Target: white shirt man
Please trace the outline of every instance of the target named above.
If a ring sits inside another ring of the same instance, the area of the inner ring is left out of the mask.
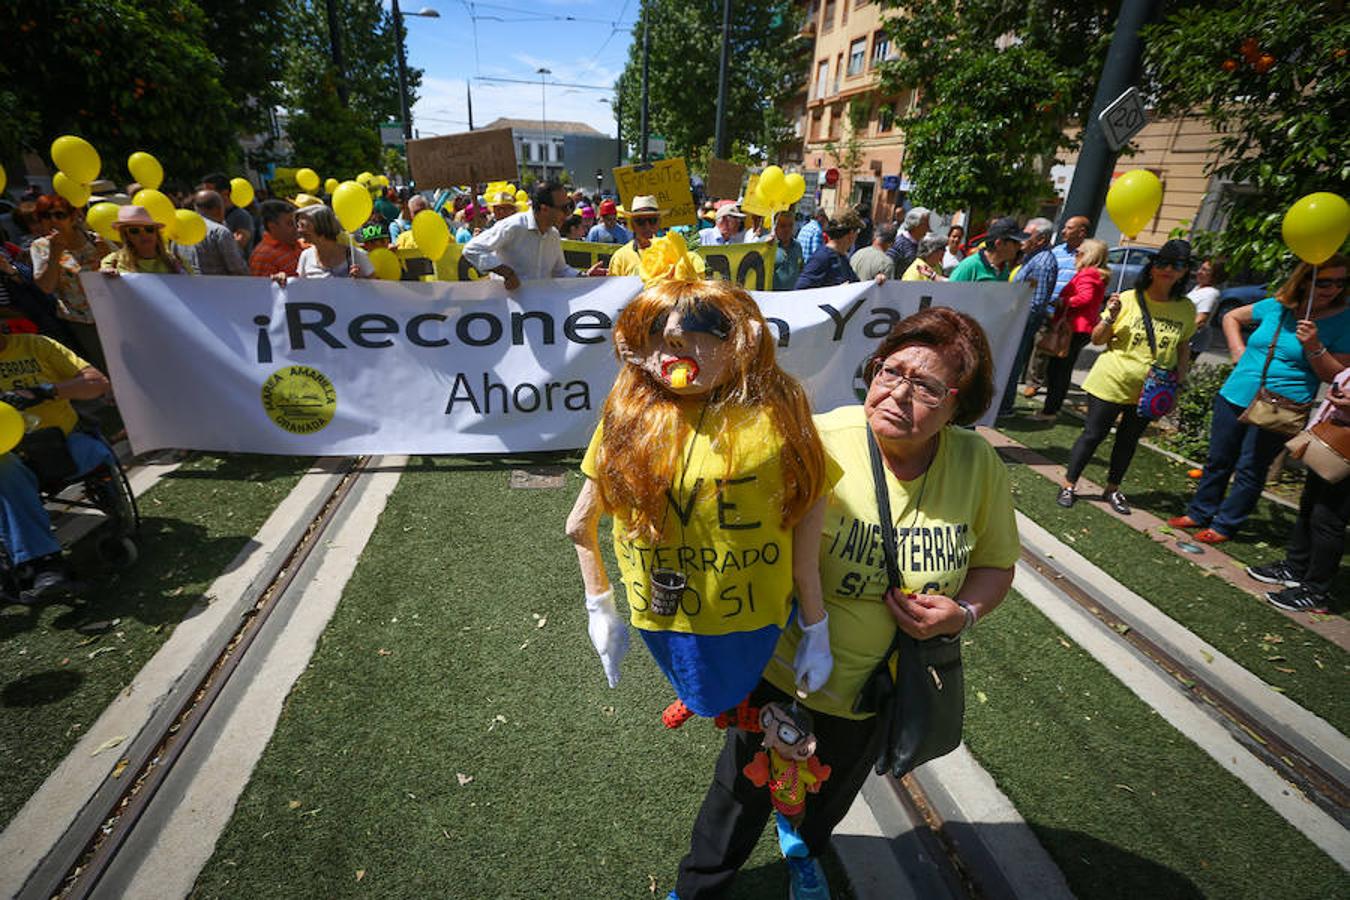
[[[515,290],[521,281],[576,276],[583,274],[565,262],[557,226],[565,216],[566,194],[560,184],[553,191],[536,190],[532,209],[510,216],[475,236],[464,247],[463,256],[481,273],[493,272],[504,279],[508,290]],[[585,274],[605,275],[605,267],[599,263]]]
[[[714,227],[702,229],[699,233],[700,245],[712,246],[744,243],[745,235],[741,228],[745,216],[734,203],[727,203],[717,210]]]

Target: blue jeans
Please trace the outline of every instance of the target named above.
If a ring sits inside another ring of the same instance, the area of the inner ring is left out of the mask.
[[[1195,494],[1187,510],[1191,519],[1229,537],[1236,533],[1254,508],[1261,494],[1269,468],[1288,437],[1237,421],[1244,408],[1215,395],[1208,457]]]
[[[1008,379],[997,414],[1005,414],[1013,412],[1015,403],[1016,390],[1020,377],[1028,362],[1039,330],[1047,318],[1044,312],[1032,311],[1029,315]]]
[[[17,565],[45,556],[61,552],[61,547],[54,535],[50,519],[40,497],[37,477],[15,453],[0,455],[0,538],[12,564]],[[105,462],[112,463],[114,458],[108,445],[96,437],[77,431],[67,436],[67,446],[76,465],[77,477],[93,470]]]

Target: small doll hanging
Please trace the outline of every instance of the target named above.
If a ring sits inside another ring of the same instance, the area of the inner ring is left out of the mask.
[[[796,830],[804,819],[807,794],[818,792],[831,773],[831,766],[820,763],[815,754],[817,740],[813,733],[813,721],[808,711],[794,702],[785,708],[777,703],[769,703],[760,708],[759,719],[763,735],[763,747],[741,771],[755,787],[768,787],[773,808]]]
[[[633,623],[680,699],[696,715],[711,717],[735,707],[755,686],[793,612],[794,587],[804,637],[794,664],[800,683],[807,692],[823,686],[832,667],[826,619],[815,565],[794,573],[794,553],[818,556],[825,493],[838,475],[815,433],[805,392],[775,361],[773,336],[748,293],[728,282],[664,280],[649,285],[621,314],[614,328],[615,349],[623,363],[581,467],[588,478],[568,519],[568,534],[576,545],[586,592],[590,636],[613,687],[629,641],[629,627],[619,618],[599,550],[598,526],[601,513],[612,515],[614,546]]]

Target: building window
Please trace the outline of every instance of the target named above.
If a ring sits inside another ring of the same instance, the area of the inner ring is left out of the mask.
[[[554,161],[561,163],[564,161],[564,144],[561,142],[555,142],[554,147]]]
[[[533,153],[532,155],[533,145],[531,142],[523,142],[521,143],[522,159],[527,162],[533,161]]]
[[[848,21],[850,4],[847,0],[842,3],[840,25],[842,26],[847,25]]]
[[[878,122],[877,128],[879,133],[883,133],[891,131],[894,127],[895,115],[894,105],[889,102],[879,108],[877,120]]]
[[[847,74],[851,77],[861,74],[864,69],[866,57],[867,38],[860,38],[850,43]]]
[[[818,141],[824,139],[823,124],[823,111],[817,110],[812,117],[812,122],[810,134],[811,139]]]
[[[842,136],[842,129],[844,113],[844,108],[842,104],[836,104],[831,110],[829,129],[829,139],[833,141],[838,141]]]
[[[832,30],[834,26],[834,22],[836,5],[836,0],[826,0],[824,7],[823,19],[821,27],[821,32],[826,33]]]
[[[874,66],[882,62],[888,58],[889,50],[889,39],[884,31],[877,31],[873,38],[872,63]]]
[[[843,54],[839,54],[836,59],[835,75],[833,89],[833,93],[836,94],[840,92],[842,80],[844,72],[844,58]]]
[[[829,70],[829,60],[823,60],[818,63],[817,72],[815,98],[819,99],[825,97],[827,93]]]

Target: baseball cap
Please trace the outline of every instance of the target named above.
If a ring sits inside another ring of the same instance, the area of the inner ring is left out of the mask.
[[[1029,239],[1029,235],[1020,229],[1015,218],[1011,217],[1004,217],[996,220],[990,225],[986,235],[988,242],[1003,239],[1024,242]]]
[[[1191,265],[1191,245],[1187,241],[1179,239],[1171,239],[1164,243],[1153,258],[1153,262],[1179,262],[1187,265]]]
[[[363,243],[376,240],[387,239],[390,237],[388,227],[384,223],[372,222],[363,226],[358,233],[358,240]]]
[[[606,199],[601,202],[599,208],[599,215],[601,216],[617,214],[617,206],[613,200]]]

